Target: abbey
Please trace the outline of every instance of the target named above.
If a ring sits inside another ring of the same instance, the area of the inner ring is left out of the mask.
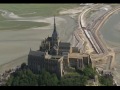
[[[64,42],[60,41],[59,36],[56,29],[55,16],[54,18],[54,29],[51,37],[49,37],[41,42],[41,46],[40,46],[39,50],[35,51],[30,50],[28,57],[28,65],[31,70],[36,73],[40,72],[45,69],[46,70],[52,73],[56,73],[58,77],[62,77],[63,75],[67,73],[67,69],[73,67],[71,68],[81,69],[81,70],[87,65],[91,64],[91,60],[90,55],[86,54],[80,53],[80,50],[76,47],[71,47],[70,43],[66,42]]]

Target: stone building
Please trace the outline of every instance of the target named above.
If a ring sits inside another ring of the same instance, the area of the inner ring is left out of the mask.
[[[88,65],[92,62],[91,61],[90,55],[86,54],[81,54],[79,49],[76,47],[71,47],[70,43],[66,42],[61,42],[59,39],[58,34],[56,29],[55,18],[54,16],[54,29],[51,37],[49,37],[41,42],[41,46],[40,46],[39,50],[35,51],[30,50],[28,57],[28,65],[31,70],[36,73],[40,72],[44,69],[52,73],[56,73],[58,77],[62,77],[63,76],[66,69],[66,68],[73,67],[79,69],[83,70],[82,69],[86,66],[84,65]]]
[[[29,53],[28,60],[28,64],[30,68],[34,73],[38,73],[44,69],[50,72],[55,73],[59,76],[57,77],[61,77],[63,74],[62,75],[63,71],[63,57],[61,56],[55,55],[57,56],[49,55],[48,52],[34,51],[30,51]]]

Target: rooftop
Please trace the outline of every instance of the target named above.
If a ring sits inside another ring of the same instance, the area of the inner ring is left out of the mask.
[[[59,45],[59,47],[70,47],[70,43],[64,42],[60,42]]]
[[[29,55],[36,56],[43,56],[44,54],[44,52],[38,51],[31,51],[30,50]]]
[[[79,52],[78,47],[72,47],[72,52],[74,52],[78,53]]]
[[[63,56],[52,56],[51,59],[56,59],[56,60],[61,58]]]
[[[76,53],[71,53],[70,55],[69,53],[69,58],[79,58],[88,57],[88,54],[84,54]]]
[[[52,41],[52,37],[48,37],[47,40],[48,41]]]
[[[64,57],[62,56],[51,56],[51,58],[45,60],[52,60],[58,62],[64,59],[61,59]]]

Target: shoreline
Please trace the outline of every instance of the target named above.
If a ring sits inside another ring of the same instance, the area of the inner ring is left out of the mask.
[[[99,38],[102,41],[102,43],[104,43],[105,46],[107,47],[107,49],[110,49],[113,52],[114,60],[113,61],[114,61],[114,65],[115,65],[115,56],[116,56],[116,54],[115,51],[113,50],[113,48],[108,45],[107,42],[104,40],[103,36],[102,37],[98,35],[99,31],[100,31],[100,34],[102,35],[100,29],[106,22],[109,19],[109,17],[111,17],[113,14],[116,13],[116,11],[119,11],[120,10],[120,7],[111,12],[105,16],[105,19],[102,21],[102,23],[98,26],[98,28],[96,29],[96,36],[99,37]],[[116,76],[113,74],[113,80],[116,85],[116,86],[120,86],[117,84],[117,79],[114,78]],[[112,71],[114,73],[114,71]],[[115,68],[114,66],[113,67]],[[98,35],[98,36],[97,35]]]
[[[109,17],[112,16],[116,11],[120,9],[120,6],[119,9],[115,10],[114,11],[110,13],[108,12],[108,13],[97,28],[95,32],[95,34],[105,46],[105,47],[107,47],[107,49],[109,49],[113,51],[113,49],[111,47],[108,47],[108,46],[105,40],[104,39],[103,37],[101,37],[102,36],[100,29],[103,26]],[[17,61],[20,62],[19,59],[23,58],[24,56],[19,57],[11,61],[7,62],[7,63],[0,65],[0,69],[3,69],[1,67],[3,67],[4,68],[4,65],[6,67],[8,65],[9,66],[9,64],[16,63]],[[49,28],[51,25],[42,28],[47,28],[48,27]],[[34,29],[39,29],[39,28],[34,28]],[[100,35],[99,35],[99,31],[100,31]],[[114,81],[116,82],[115,78]],[[73,30],[73,32],[76,30]],[[39,21],[38,21],[39,22]],[[116,55],[116,54],[115,54]],[[26,55],[25,55],[26,56]],[[2,72],[2,71],[1,71]],[[118,86],[118,85],[117,86]]]
[[[112,14],[114,14],[116,11],[120,10],[120,7],[114,8],[111,10],[107,12],[107,15],[105,14],[104,19],[100,22],[100,25],[98,25],[98,27],[96,27],[96,29],[95,29],[95,34],[101,44],[102,43],[103,46],[105,46],[105,48],[107,49],[107,53],[106,52],[104,53],[105,55],[104,56],[107,56],[110,55],[114,57],[112,58],[112,62],[110,63],[110,67],[112,67],[113,70],[115,65],[115,53],[114,50],[111,47],[108,47],[107,43],[105,42],[105,40],[103,39],[103,37],[101,37],[103,35],[100,33],[100,35],[99,34],[100,29],[107,20]],[[79,26],[80,26],[80,23],[79,23]],[[116,82],[117,80],[114,80]],[[83,17],[82,19],[84,19]],[[80,20],[80,19],[77,19]],[[80,21],[83,22],[83,21]],[[88,9],[89,10],[89,9]],[[80,18],[80,17],[79,17]],[[112,71],[113,72],[113,71]]]
[[[16,68],[16,67],[21,65],[23,62],[27,62],[27,55],[26,55],[19,57],[15,59],[4,64],[0,65],[0,74],[3,74],[5,71]],[[6,68],[7,66],[7,70]],[[9,67],[11,68],[8,68]]]
[[[10,32],[6,31],[1,31],[2,33],[0,34],[2,38],[0,38],[0,40],[2,43],[0,45],[2,45],[1,49],[0,50],[1,50],[0,54],[4,56],[1,57],[1,62],[2,62],[0,66],[0,73],[4,71],[6,69],[7,70],[10,68],[8,67],[12,68],[13,67],[16,66],[16,62],[20,65],[19,61],[20,62],[26,61],[27,60],[23,60],[17,59],[29,53],[29,49],[32,48],[32,50],[37,50],[39,47],[41,40],[42,40],[50,35],[50,37],[53,30],[53,26],[52,25],[50,26],[45,27],[30,29],[31,30],[11,31],[13,32],[9,31]],[[64,40],[64,41],[68,39],[70,37],[71,33],[75,31],[76,25],[76,23],[74,19],[69,16],[63,15],[65,16],[57,16],[58,21],[57,19],[56,21],[58,22],[57,26],[57,30],[58,30],[60,37],[61,35],[61,40],[65,39]],[[52,18],[50,19],[51,23],[52,23]],[[8,55],[6,58],[5,55]],[[68,25],[64,25],[66,24],[68,23]],[[12,38],[10,37],[15,37],[13,38]],[[64,28],[62,27],[65,26]],[[12,67],[11,67],[10,66],[12,65]],[[18,38],[14,38],[16,37]],[[14,55],[15,53],[15,57]],[[3,68],[4,70],[2,70]],[[4,41],[6,42],[3,42]]]

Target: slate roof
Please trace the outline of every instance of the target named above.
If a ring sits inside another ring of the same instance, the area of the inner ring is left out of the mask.
[[[43,56],[44,54],[44,52],[38,51],[31,51],[30,50],[29,55],[36,56]]]
[[[48,37],[47,40],[48,41],[52,41],[52,37]]]
[[[59,45],[59,47],[70,47],[70,43],[64,42],[60,42]]]
[[[69,49],[61,49],[58,51],[65,52],[69,52]]]

